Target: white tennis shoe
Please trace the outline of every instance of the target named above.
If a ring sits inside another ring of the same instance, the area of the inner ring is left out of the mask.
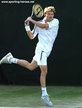
[[[3,57],[0,61],[0,64],[4,63],[11,64],[11,60],[9,60],[13,58],[13,57],[11,53],[9,53]]]
[[[53,104],[50,100],[49,96],[47,95],[43,96],[42,95],[41,99],[44,103],[45,104],[48,106],[53,106]]]

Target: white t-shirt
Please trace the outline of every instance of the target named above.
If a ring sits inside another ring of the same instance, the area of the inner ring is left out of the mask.
[[[49,24],[49,28],[48,29],[42,28],[38,28],[40,27],[35,26],[33,32],[32,32],[35,37],[38,32],[38,40],[39,40],[37,44],[37,47],[40,47],[43,51],[48,52],[50,52],[52,50],[53,44],[56,38],[58,32],[59,24],[59,20],[55,18],[53,18],[50,22],[46,22]],[[41,23],[45,23],[45,17],[41,22]]]

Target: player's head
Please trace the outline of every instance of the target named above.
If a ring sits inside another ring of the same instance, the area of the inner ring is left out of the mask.
[[[44,10],[44,14],[48,13],[46,12],[51,12],[55,13],[56,11],[55,12],[55,7],[53,6],[48,6],[50,7],[46,7]]]
[[[54,15],[55,11],[56,13],[55,8],[54,6],[48,6],[50,7],[46,7],[44,10],[44,15],[48,20],[52,20],[53,16],[54,18]]]

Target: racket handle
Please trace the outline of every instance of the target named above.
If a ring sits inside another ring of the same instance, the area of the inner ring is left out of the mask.
[[[26,24],[28,24],[28,21],[25,21]]]

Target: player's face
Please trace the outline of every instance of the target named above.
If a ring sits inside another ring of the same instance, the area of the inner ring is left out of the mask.
[[[46,17],[47,21],[51,21],[53,19],[54,15],[54,13],[50,11],[51,12],[47,12],[46,15]]]

